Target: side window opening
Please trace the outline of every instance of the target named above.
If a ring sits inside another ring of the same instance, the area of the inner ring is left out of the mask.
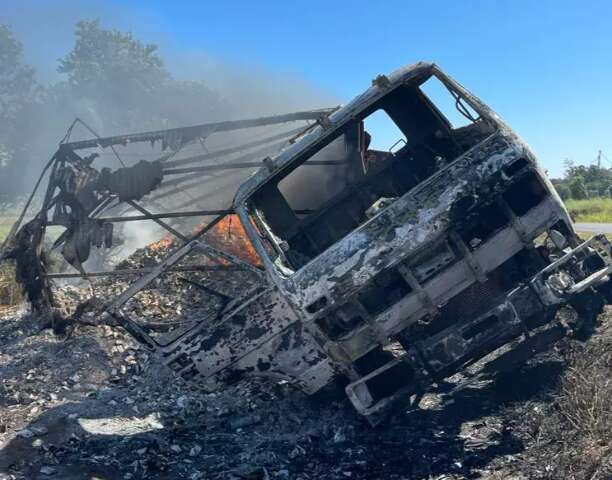
[[[274,261],[285,268],[295,271],[386,208],[410,190],[449,164],[487,135],[486,124],[475,113],[468,113],[476,120],[465,127],[455,128],[417,84],[408,84],[398,86],[354,120],[345,125],[335,136],[306,157],[290,172],[285,171],[270,180],[252,198],[251,207],[265,227],[275,252]],[[464,104],[447,90],[445,94],[458,104]]]
[[[371,150],[394,153],[400,150],[407,142],[405,134],[399,128],[396,124],[383,109],[379,109],[365,118],[363,122],[364,126],[365,144],[366,150]]]
[[[357,133],[352,131],[352,135],[344,133],[332,141],[312,156],[303,164],[278,182],[278,189],[294,211],[304,211],[315,210],[319,208],[330,199],[336,196],[351,184],[360,174],[361,158],[357,140]]]
[[[432,76],[420,85],[419,89],[434,106],[435,110],[441,115],[448,124],[449,129],[448,136],[461,151],[467,150],[493,132],[495,127],[480,116],[459,93],[449,87],[436,77]]]
[[[436,77],[432,76],[419,87],[424,94],[428,97],[437,108],[446,118],[450,123],[453,129],[456,129],[472,125],[478,120],[479,114],[473,110],[470,106]]]

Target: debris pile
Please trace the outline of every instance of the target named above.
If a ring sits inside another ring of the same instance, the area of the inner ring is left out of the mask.
[[[443,385],[422,399],[419,410],[398,411],[385,426],[373,428],[358,416],[343,396],[330,390],[312,398],[283,383],[247,381],[227,387],[223,392],[208,394],[175,377],[128,336],[110,327],[79,327],[67,340],[47,332],[39,332],[35,322],[26,316],[1,323],[0,337],[5,348],[0,356],[1,393],[0,398],[0,478],[15,480],[52,478],[72,480],[94,477],[105,479],[335,479],[405,478],[451,480],[474,478],[567,478],[570,470],[576,479],[606,479],[610,472],[609,444],[601,444],[597,464],[586,468],[578,456],[562,458],[575,461],[574,466],[554,461],[561,447],[581,455],[580,436],[556,413],[554,401],[572,348],[578,348],[573,340],[561,344],[558,351],[537,357],[523,368],[485,382],[477,383],[450,398],[444,393],[450,385]],[[600,336],[612,332],[612,322],[606,317]],[[588,353],[601,354],[603,345]]]

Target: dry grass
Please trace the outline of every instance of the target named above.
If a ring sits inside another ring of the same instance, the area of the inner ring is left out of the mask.
[[[6,310],[20,304],[23,299],[21,288],[15,280],[15,274],[14,265],[8,262],[3,262],[0,266],[0,310]]]
[[[0,217],[0,241],[1,243],[8,234],[12,226],[16,219],[12,217]]]
[[[0,200],[0,242],[2,242],[8,234],[12,226],[16,220],[19,215],[22,202],[19,200],[8,201],[4,200]]]
[[[570,461],[565,461],[568,478],[608,479],[612,477],[612,331],[607,331],[600,337],[595,337],[583,350],[573,351],[571,355],[570,366],[564,376],[559,397],[557,401],[560,414],[568,431],[576,439],[566,443],[564,450]],[[579,462],[573,461],[578,457],[582,460]]]
[[[609,444],[612,439],[612,435],[610,431],[612,427],[612,379],[610,375],[612,371],[612,348],[600,349],[596,352],[587,352],[576,355],[564,378],[559,399],[560,412],[575,431],[579,433],[595,445]]]
[[[612,320],[608,317],[600,331],[584,345],[574,342],[564,355],[568,360],[568,366],[561,380],[559,391],[556,396],[535,406],[531,405],[517,414],[517,427],[529,438],[525,452],[521,454],[520,471],[528,474],[528,478],[582,480],[608,480],[612,478]]]

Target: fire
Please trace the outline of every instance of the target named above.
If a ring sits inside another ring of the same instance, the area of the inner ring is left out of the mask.
[[[149,245],[147,247],[153,251],[157,251],[164,250],[171,247],[174,243],[174,237],[167,235],[160,240]]]
[[[225,217],[205,235],[206,240],[214,247],[231,254],[246,262],[250,263],[257,266],[261,266],[262,262],[237,215],[233,214]],[[201,226],[197,228],[195,233],[202,228]]]
[[[205,240],[212,246],[218,249],[233,255],[244,261],[256,266],[261,266],[262,262],[258,254],[246,233],[244,228],[237,215],[233,214],[225,217],[208,232],[204,236]],[[148,248],[154,251],[164,250],[169,248],[174,245],[175,239],[172,235],[167,235],[157,242],[149,245]],[[202,224],[195,228],[192,233],[197,234],[206,224]]]

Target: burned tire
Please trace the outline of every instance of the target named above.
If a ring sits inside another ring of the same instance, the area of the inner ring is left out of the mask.
[[[612,280],[608,280],[608,281],[604,283],[596,288],[597,292],[604,297],[606,304],[612,304]]]
[[[597,324],[597,320],[598,316],[602,311],[607,302],[605,296],[592,289],[580,293],[574,296],[569,303],[578,315],[577,321],[574,327],[574,334],[575,338],[582,341],[586,341],[593,333]]]

